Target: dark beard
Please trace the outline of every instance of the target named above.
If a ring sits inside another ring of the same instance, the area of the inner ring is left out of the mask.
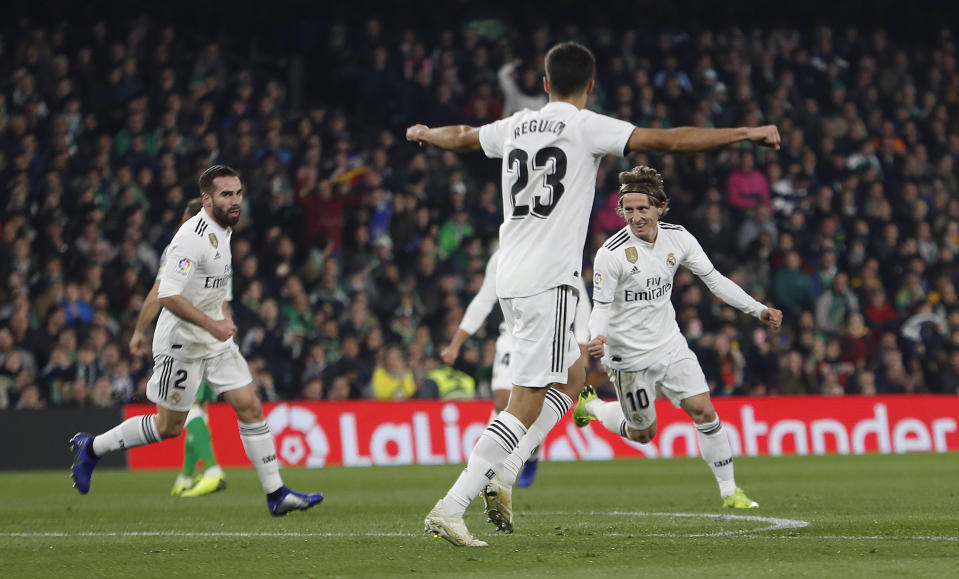
[[[233,227],[238,221],[240,216],[239,214],[235,217],[231,217],[227,211],[221,209],[213,204],[212,208],[213,212],[213,217],[222,227]]]

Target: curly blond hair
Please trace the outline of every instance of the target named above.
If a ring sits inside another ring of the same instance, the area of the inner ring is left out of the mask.
[[[669,211],[669,199],[664,190],[663,180],[661,174],[653,168],[641,164],[628,171],[619,172],[620,189],[619,187],[620,199],[619,206],[617,213],[623,217],[622,204],[622,196],[629,193],[638,193],[648,195],[651,204],[657,207],[664,207],[663,216]]]

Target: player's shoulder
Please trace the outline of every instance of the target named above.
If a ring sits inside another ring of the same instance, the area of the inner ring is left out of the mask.
[[[184,222],[177,231],[170,245],[187,246],[198,246],[208,235],[211,232],[209,220],[202,211]]]
[[[670,243],[683,248],[688,248],[698,244],[695,236],[683,226],[675,224],[660,222],[659,227],[661,236]]]
[[[516,111],[509,115],[495,121],[490,122],[485,126],[497,125],[495,124],[511,126],[522,122],[532,115],[538,112],[537,110],[527,108],[523,108]]]
[[[614,124],[616,125],[631,126],[633,124],[609,115],[586,108],[578,110],[574,116],[580,123],[595,124],[600,124],[606,127]]]
[[[661,231],[665,232],[666,235],[675,236],[679,236],[683,234],[688,234],[688,232],[683,226],[676,224],[669,223],[660,221],[658,225]]]
[[[612,252],[626,244],[631,238],[628,225],[609,237],[604,243],[599,251]]]

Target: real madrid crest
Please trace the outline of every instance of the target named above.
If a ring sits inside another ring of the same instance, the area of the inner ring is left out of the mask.
[[[677,262],[676,258],[674,254],[675,253],[669,253],[667,257],[666,262],[669,267],[675,267]]]
[[[218,240],[215,234],[211,232],[209,235],[209,239],[211,244],[214,248],[218,248]]]
[[[638,259],[638,250],[634,247],[626,247],[625,250],[625,256],[629,262],[635,264]]]

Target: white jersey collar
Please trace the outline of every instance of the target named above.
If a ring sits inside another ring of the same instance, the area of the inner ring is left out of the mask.
[[[570,103],[561,101],[551,101],[546,104],[543,108],[544,109],[554,110],[559,109],[570,109],[574,111],[579,110],[576,106]]]
[[[627,224],[626,229],[628,234],[633,241],[642,246],[649,248],[654,248],[656,243],[660,240],[662,234],[661,221],[657,221],[657,234],[656,241],[651,243],[644,240],[635,235],[635,234],[632,230],[631,226]]]

